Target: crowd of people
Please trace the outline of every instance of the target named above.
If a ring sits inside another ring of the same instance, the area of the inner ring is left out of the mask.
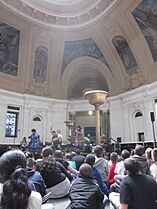
[[[104,147],[100,145],[96,145],[92,151],[88,154],[82,153],[79,146],[82,146],[80,141],[78,141],[78,148],[63,150],[58,146],[53,149],[53,146],[46,146],[42,148],[41,155],[37,157],[35,154],[36,147],[35,143],[39,144],[38,141],[39,137],[34,128],[30,137],[31,150],[16,149],[7,151],[0,149],[5,153],[1,153],[0,162],[0,197],[1,195],[0,208],[3,209],[54,209],[53,200],[66,197],[70,202],[66,208],[67,209],[107,209],[111,208],[120,209],[157,209],[157,148],[149,148],[145,149],[142,145],[137,145],[131,153],[127,150],[123,149],[120,156],[116,152],[112,152],[108,157],[104,151]],[[58,138],[54,132],[53,139]],[[50,199],[52,203],[47,203]]]

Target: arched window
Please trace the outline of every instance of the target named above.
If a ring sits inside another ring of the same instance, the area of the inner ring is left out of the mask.
[[[130,74],[137,73],[136,68],[137,70],[137,63],[133,54],[128,44],[124,38],[125,37],[119,36],[115,36],[112,40],[112,42],[117,51],[117,52],[119,55],[121,59],[125,69],[128,74]]]
[[[143,116],[141,112],[137,112],[135,115],[135,119],[137,117],[139,117]]]
[[[35,121],[40,121],[42,120],[38,117],[36,117],[32,120]]]
[[[34,78],[36,82],[42,82],[46,81],[47,74],[47,70],[48,54],[48,49],[45,47],[41,46],[37,48],[35,52],[35,61],[34,65],[33,80]]]

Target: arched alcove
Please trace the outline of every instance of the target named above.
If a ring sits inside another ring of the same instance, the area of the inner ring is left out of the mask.
[[[102,90],[109,91],[109,88],[106,79],[102,74],[97,72],[96,69],[89,67],[83,67],[76,71],[71,75],[70,81],[68,86],[67,97],[69,99],[78,99],[83,98],[83,91],[86,89]]]
[[[112,93],[112,88],[117,84],[117,80],[114,79],[114,77],[111,72],[106,65],[99,61],[94,58],[88,57],[83,57],[73,60],[67,67],[67,68],[63,74],[61,81],[61,86],[64,86],[64,90],[66,95],[68,99],[74,99],[72,98],[78,99],[83,98],[83,90],[88,89],[96,89],[110,91],[108,92]]]

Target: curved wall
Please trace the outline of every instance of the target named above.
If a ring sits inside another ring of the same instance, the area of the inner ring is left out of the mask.
[[[95,122],[94,117],[83,115],[83,117],[76,118],[77,117],[77,113],[92,110],[94,110],[94,106],[91,106],[85,99],[84,101],[80,100],[75,101],[59,100],[24,94],[15,93],[3,90],[0,90],[1,101],[0,104],[0,143],[6,144],[19,144],[24,136],[29,136],[32,128],[36,128],[41,137],[43,143],[51,141],[51,134],[52,130],[59,130],[65,139],[67,138],[68,131],[66,127],[65,121],[69,120],[69,114],[72,115],[73,119],[75,118],[76,125],[81,125],[83,129],[90,126],[95,127]],[[110,122],[111,132],[109,136],[115,139],[119,136],[123,142],[138,142],[139,138],[138,137],[139,133],[144,133],[144,141],[153,141],[153,137],[152,124],[150,116],[150,112],[154,112],[156,118],[156,110],[155,99],[157,99],[157,82],[137,88],[126,93],[120,94],[118,96],[110,97],[107,100],[100,108],[102,112],[102,120],[106,120],[104,119],[105,115],[109,110],[110,114]],[[17,135],[16,137],[6,137],[6,117],[8,111],[14,112],[18,112]],[[142,119],[142,123],[136,120],[135,116],[137,112],[141,112],[143,117]],[[155,134],[157,134],[157,124],[156,119],[154,125],[155,129]],[[40,118],[41,122],[35,122],[33,119],[36,117]],[[104,125],[102,122],[102,121],[100,125]],[[105,127],[102,126],[103,131]],[[15,108],[12,110],[9,108]]]

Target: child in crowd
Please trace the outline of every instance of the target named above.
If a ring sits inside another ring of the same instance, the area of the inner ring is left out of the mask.
[[[95,162],[95,155],[91,154],[88,154],[85,159],[85,162],[89,164],[92,168],[92,177],[96,180],[100,187],[103,193],[107,196],[108,196],[108,189],[107,185],[103,182],[101,175],[98,170],[94,167],[93,166]]]
[[[65,209],[90,209],[102,209],[103,207],[103,203],[104,195],[97,184],[93,181],[92,176],[92,168],[89,164],[85,163],[81,165],[79,171],[79,176],[73,183],[70,189],[69,196],[71,202],[67,208]]]

